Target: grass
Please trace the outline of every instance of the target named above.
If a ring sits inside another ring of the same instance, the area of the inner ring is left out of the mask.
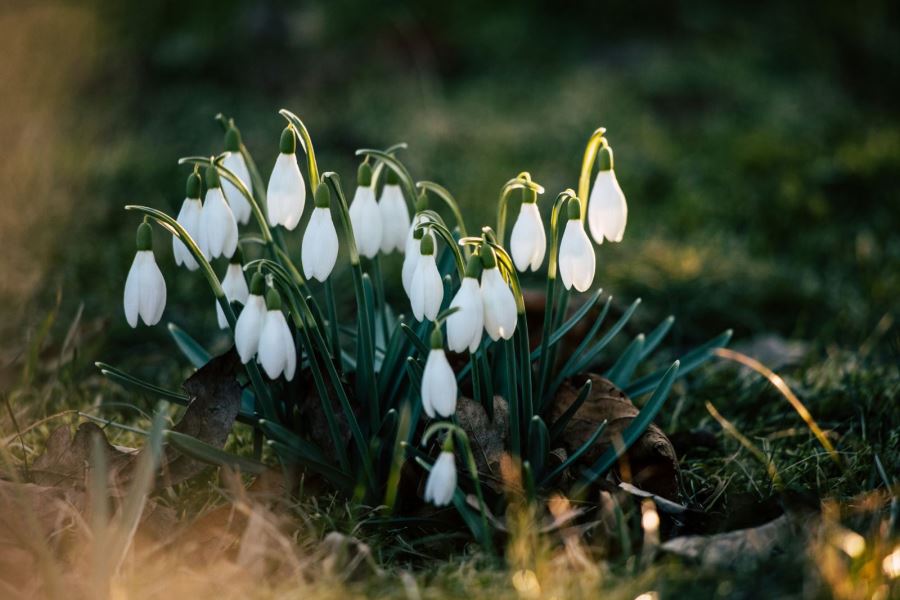
[[[14,162],[4,165],[7,197],[0,232],[9,247],[0,264],[3,282],[0,422],[6,447],[19,464],[34,461],[54,427],[80,422],[77,410],[146,428],[153,404],[105,381],[92,366],[104,359],[172,390],[191,372],[161,328],[129,330],[121,317],[121,289],[131,256],[134,224],[120,207],[131,200],[176,211],[185,173],[174,165],[177,156],[214,151],[222,141],[212,118],[219,110],[234,115],[264,172],[272,164],[280,125],[275,111],[282,106],[298,111],[311,128],[322,165],[350,176],[354,148],[408,141],[413,174],[447,185],[463,203],[470,226],[493,219],[494,194],[502,182],[526,167],[551,193],[574,183],[583,142],[596,125],[607,125],[632,213],[625,242],[600,248],[598,275],[617,303],[643,296],[641,329],[673,313],[678,319],[671,335],[676,350],[734,327],[738,349],[761,333],[803,342],[806,351],[797,363],[777,369],[835,446],[844,466],[837,467],[783,396],[757,375],[722,361],[680,382],[657,422],[669,435],[702,431],[710,445],[696,444],[680,456],[684,501],[708,513],[710,531],[758,524],[785,503],[792,510],[819,507],[822,526],[812,520],[776,554],[751,567],[716,570],[665,558],[649,564],[619,551],[621,529],[568,544],[562,535],[538,536],[524,527],[508,546],[505,564],[492,561],[456,538],[421,543],[370,527],[330,495],[311,492],[277,515],[214,473],[160,494],[156,499],[186,524],[212,507],[236,505],[235,514],[260,514],[260,546],[237,561],[234,547],[204,559],[188,546],[164,553],[152,543],[134,548],[116,585],[128,597],[151,596],[163,580],[169,589],[203,596],[278,597],[303,590],[313,597],[529,597],[530,569],[540,583],[542,597],[635,597],[652,589],[664,597],[835,596],[873,593],[882,576],[878,559],[898,538],[887,527],[892,509],[875,457],[890,478],[900,471],[898,332],[895,303],[900,289],[898,215],[892,204],[900,178],[900,119],[861,73],[854,79],[817,53],[814,39],[800,38],[810,57],[775,43],[780,26],[749,22],[750,30],[724,40],[705,32],[686,35],[621,34],[607,47],[588,46],[578,34],[560,49],[538,40],[529,66],[513,51],[486,65],[478,61],[480,28],[465,43],[436,36],[429,42],[437,64],[404,65],[409,31],[400,8],[366,25],[374,50],[363,60],[352,19],[341,21],[343,45],[317,64],[304,56],[335,33],[315,30],[317,8],[298,10],[286,37],[303,45],[258,46],[263,67],[216,44],[192,20],[123,42],[117,28],[136,28],[134,21],[101,20],[95,6],[21,10],[18,20],[0,20],[4,32],[22,32],[6,63],[10,81],[25,82],[34,63],[68,73],[69,95],[59,92],[60,78],[19,86],[0,128],[12,132]],[[201,334],[215,352],[226,348],[201,281],[174,274],[168,245],[156,239],[171,298],[164,318]],[[368,544],[382,575],[364,569],[349,582],[321,540],[332,530],[356,535]],[[704,405],[707,401],[767,458],[763,463],[720,427]],[[841,526],[867,538],[865,554],[852,559],[839,551]],[[642,539],[639,504],[623,504],[625,527],[634,541]],[[52,65],[80,48],[83,72]],[[228,448],[249,454],[249,434],[238,427]],[[140,445],[135,434],[107,427],[114,444]],[[776,468],[786,492],[775,493],[769,466]],[[386,276],[399,277],[399,261],[386,261]],[[446,14],[445,35],[462,35]],[[871,49],[868,64],[891,54]],[[264,562],[277,575],[262,576]]]

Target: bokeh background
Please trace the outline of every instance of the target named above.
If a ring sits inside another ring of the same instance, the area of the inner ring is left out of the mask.
[[[299,114],[310,128],[323,169],[339,171],[352,186],[356,149],[409,142],[404,158],[416,178],[442,182],[462,201],[470,229],[493,221],[497,191],[503,182],[526,168],[548,189],[544,213],[558,190],[576,185],[584,143],[597,125],[607,127],[631,213],[624,243],[599,248],[598,283],[622,301],[644,297],[642,324],[677,314],[676,348],[733,327],[739,340],[770,333],[828,348],[865,349],[896,359],[900,343],[892,315],[900,292],[900,4],[890,1],[799,3],[766,0],[738,5],[710,0],[623,2],[355,2],[122,1],[13,2],[0,6],[0,190],[0,328],[3,366],[12,364],[49,329],[65,329],[81,311],[82,351],[90,360],[120,358],[157,374],[179,361],[161,345],[165,328],[128,330],[121,312],[121,290],[132,255],[136,217],[121,210],[125,203],[142,203],[177,212],[187,170],[176,163],[179,156],[220,152],[223,135],[213,118],[220,111],[235,118],[264,175],[272,167],[283,122],[276,111],[284,106]],[[159,233],[155,243],[170,289],[166,317],[220,348],[227,340],[213,334],[213,306],[202,281],[175,270],[168,240]]]

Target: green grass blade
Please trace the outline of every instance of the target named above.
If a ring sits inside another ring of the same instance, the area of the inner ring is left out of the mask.
[[[179,349],[194,367],[198,369],[206,364],[212,357],[208,351],[185,331],[173,323],[169,323],[167,326],[169,332]]]
[[[595,431],[586,442],[579,447],[576,451],[550,473],[544,477],[540,484],[542,488],[550,484],[560,476],[584,454],[589,448],[593,446],[596,441],[605,429],[609,421],[603,420]]]
[[[646,339],[644,334],[638,334],[607,372],[605,376],[614,384],[620,388],[625,386],[631,378],[641,358]]]
[[[174,392],[147,382],[140,379],[106,363],[96,361],[95,365],[104,376],[130,389],[141,392],[144,392],[163,399],[170,400],[180,405],[186,406],[189,401],[189,397],[185,394]]]
[[[682,377],[699,367],[713,356],[712,351],[717,348],[726,346],[732,335],[732,331],[728,330],[704,344],[688,352],[679,359],[681,366],[678,376]],[[667,373],[667,369],[660,369],[634,381],[623,390],[629,397],[633,398],[643,395],[656,387],[659,382]]]
[[[573,370],[566,374],[567,377],[583,371],[590,365],[599,354],[625,326],[641,303],[641,299],[637,298],[629,307],[620,318],[600,340],[586,351],[584,355],[577,363]]]
[[[666,336],[670,330],[675,320],[674,316],[670,315],[665,319],[652,331],[646,336],[646,340],[640,357],[641,361],[651,354]]]

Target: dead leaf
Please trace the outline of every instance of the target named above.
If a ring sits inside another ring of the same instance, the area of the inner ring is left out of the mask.
[[[592,448],[588,449],[577,461],[578,466],[589,466],[619,438],[625,429],[639,413],[638,409],[625,394],[610,381],[595,374],[589,374],[593,385],[590,394],[568,423],[561,437],[563,445],[569,453],[573,453],[589,439],[604,420],[609,423]],[[645,432],[632,446],[625,455],[624,468],[621,463],[617,468],[620,478],[630,481],[645,490],[669,499],[678,498],[678,462],[673,446],[664,433],[652,423]],[[551,422],[559,418],[575,400],[579,390],[568,381],[561,388],[550,408]]]
[[[498,480],[500,472],[500,461],[505,452],[506,441],[509,427],[509,414],[507,401],[499,396],[494,396],[493,401],[494,419],[490,420],[483,406],[470,398],[462,397],[458,398],[456,415],[459,424],[465,431],[469,439],[479,472],[485,475],[488,479]]]
[[[98,437],[101,441],[107,457],[110,475],[110,480],[114,481],[119,473],[129,468],[136,455],[136,451],[119,449],[109,444],[103,430],[96,423],[88,422],[80,424],[73,438],[69,426],[62,426],[53,431],[47,441],[44,452],[35,460],[28,472],[22,475],[37,485],[84,489],[92,451],[94,438]]]
[[[758,527],[705,536],[700,535],[682,536],[671,539],[659,546],[661,551],[679,556],[700,563],[705,566],[717,568],[734,567],[744,563],[757,563],[776,553],[785,551],[787,544],[796,535],[789,516],[785,515]]]

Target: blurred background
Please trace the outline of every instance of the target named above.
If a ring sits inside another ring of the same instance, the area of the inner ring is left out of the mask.
[[[81,350],[91,360],[120,358],[155,372],[179,362],[162,344],[165,328],[128,330],[121,310],[122,287],[133,254],[136,217],[121,210],[125,203],[142,203],[177,213],[188,169],[176,165],[180,156],[220,152],[223,133],[213,118],[220,111],[235,118],[265,177],[271,171],[283,122],[276,111],[285,106],[300,115],[311,131],[322,170],[336,170],[353,188],[356,149],[407,141],[410,149],[401,155],[416,178],[443,183],[462,201],[470,230],[493,221],[499,186],[524,169],[549,190],[541,202],[545,215],[558,190],[576,186],[584,144],[595,127],[606,126],[631,212],[624,242],[599,247],[597,282],[621,303],[643,296],[642,325],[676,314],[676,348],[734,327],[739,340],[770,333],[815,343],[816,347],[872,348],[892,358],[900,354],[900,338],[892,322],[900,287],[900,4],[889,0],[855,3],[825,1],[806,6],[773,0],[728,5],[710,0],[623,2],[355,2],[158,1],[139,4],[114,0],[13,2],[0,7],[0,118],[2,201],[0,208],[0,323],[2,364],[10,365],[49,330],[69,327],[80,313]],[[178,323],[205,341],[223,348],[224,336],[214,337],[213,303],[200,279],[175,270],[169,241],[159,232],[155,242],[171,298],[163,320]]]

